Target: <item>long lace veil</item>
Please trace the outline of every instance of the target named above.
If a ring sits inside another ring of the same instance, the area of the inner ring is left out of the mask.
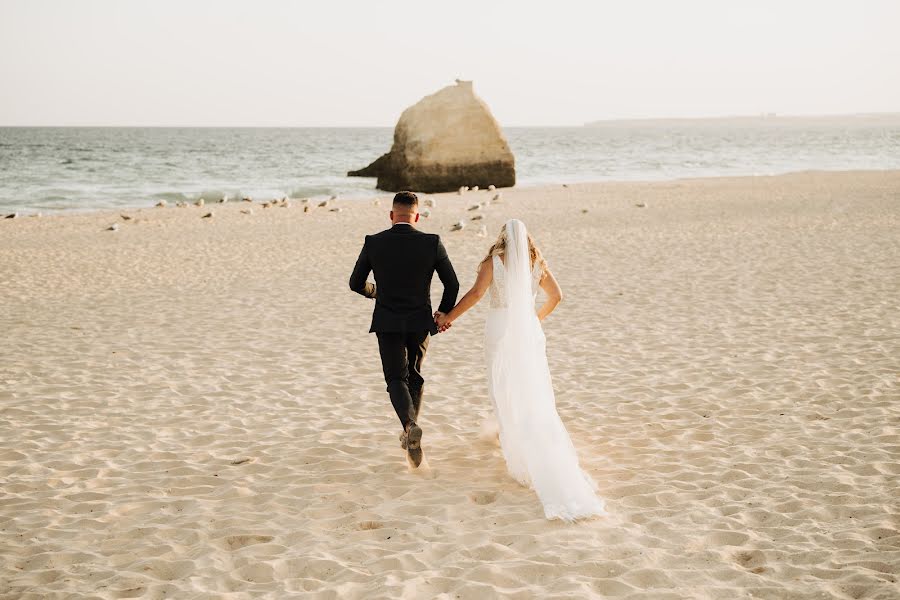
[[[548,368],[543,351],[543,335],[536,317],[532,284],[532,268],[526,227],[523,222],[512,218],[506,225],[505,279],[507,310],[493,366],[493,377],[502,445],[507,463],[513,476],[527,484],[531,484],[530,463],[527,449],[532,435],[540,435],[540,422],[548,416],[547,409],[555,410]]]
[[[514,218],[506,224],[505,278],[507,310],[492,366],[493,395],[495,400],[502,448],[510,474],[522,483],[530,486],[536,491],[544,506],[546,517],[568,520],[604,513],[603,502],[595,494],[596,484],[579,466],[577,454],[569,436],[556,411],[556,404],[546,355],[544,335],[535,311],[532,267],[526,226]]]

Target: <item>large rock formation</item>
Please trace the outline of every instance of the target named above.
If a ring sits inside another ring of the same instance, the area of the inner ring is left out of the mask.
[[[439,192],[452,191],[464,186],[486,186],[509,187],[515,184],[514,157],[498,124],[485,103],[473,93],[472,81],[458,81],[454,84],[424,98],[403,112],[395,128],[392,149],[361,170],[348,172],[348,176],[377,177],[377,188],[388,191],[410,190],[425,192]]]

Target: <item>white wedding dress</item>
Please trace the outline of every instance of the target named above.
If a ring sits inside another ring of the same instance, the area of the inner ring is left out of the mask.
[[[537,266],[532,268],[525,227],[521,221],[512,220],[507,223],[506,265],[497,255],[492,258],[493,276],[490,286],[490,308],[486,322],[485,339],[489,394],[494,406],[502,451],[511,476],[537,493],[547,518],[568,521],[605,514],[604,502],[596,495],[597,485],[580,467],[576,451],[556,409],[555,398],[546,356],[545,337],[535,311],[535,301],[541,274]]]

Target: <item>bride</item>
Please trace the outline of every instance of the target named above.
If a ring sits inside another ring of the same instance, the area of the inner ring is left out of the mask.
[[[498,422],[501,448],[511,477],[537,492],[547,518],[568,521],[605,514],[604,503],[596,494],[597,485],[580,467],[575,449],[557,411],[546,354],[544,334],[540,324],[560,302],[562,295],[558,284],[522,222],[513,218],[505,226],[479,267],[477,279],[472,287],[449,313],[436,315],[437,325],[443,331],[490,291],[490,310],[487,317],[485,331],[488,388]],[[535,312],[535,300],[538,286],[546,292],[548,301]]]

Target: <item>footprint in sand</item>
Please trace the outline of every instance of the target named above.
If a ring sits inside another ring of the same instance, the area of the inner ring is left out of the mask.
[[[495,492],[475,492],[469,495],[469,499],[476,504],[480,505],[484,505],[493,503],[496,499],[498,494]]]
[[[383,524],[379,522],[375,521],[365,521],[358,524],[357,528],[360,530],[374,530],[382,528]]]
[[[235,535],[231,536],[228,536],[223,539],[224,545],[228,550],[237,550],[250,545],[263,543],[267,543],[273,540],[274,536],[264,535]]]
[[[761,551],[757,550],[737,552],[734,556],[735,562],[740,566],[755,574],[759,574],[765,571],[765,565],[766,561],[765,556]]]

